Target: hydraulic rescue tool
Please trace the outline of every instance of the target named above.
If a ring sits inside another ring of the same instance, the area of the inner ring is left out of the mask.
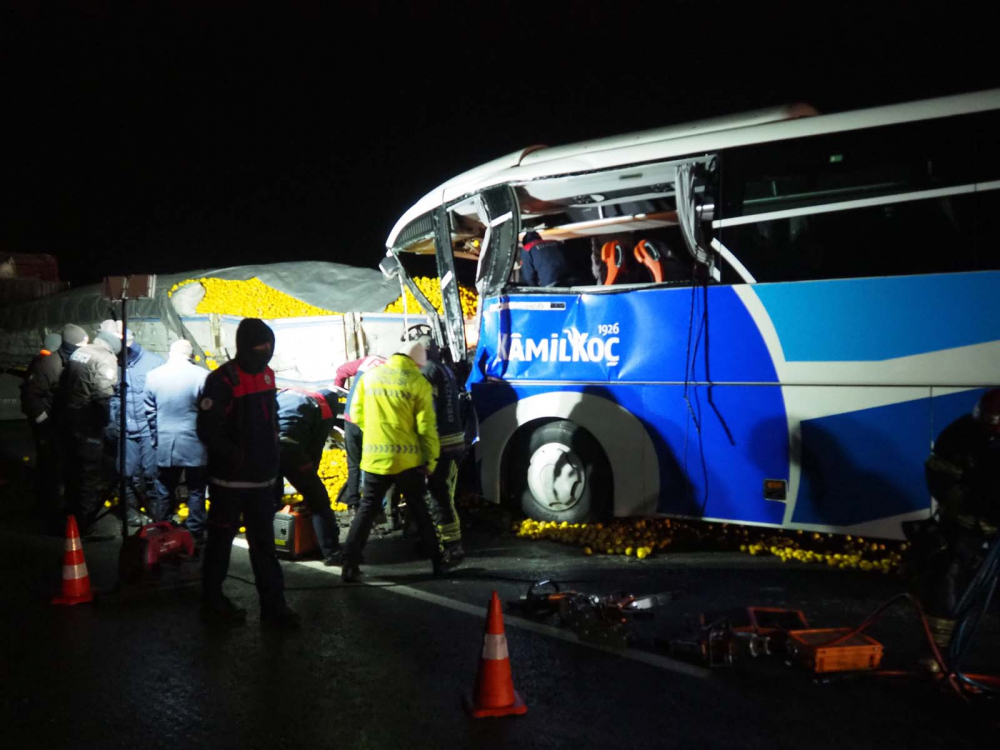
[[[546,579],[531,583],[525,596],[510,605],[526,616],[536,619],[558,618],[559,623],[573,629],[582,640],[623,648],[628,645],[630,638],[628,627],[629,619],[652,619],[655,615],[654,609],[671,601],[673,597],[671,592],[639,597],[623,592],[617,592],[604,596],[600,596],[569,590],[561,590],[557,582]]]

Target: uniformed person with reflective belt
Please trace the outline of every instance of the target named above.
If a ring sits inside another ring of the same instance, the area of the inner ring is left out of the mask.
[[[458,464],[464,455],[466,446],[458,383],[451,369],[441,361],[440,349],[430,336],[424,335],[418,339],[427,351],[427,362],[420,371],[432,386],[440,448],[440,456],[437,466],[428,479],[428,507],[439,532],[445,549],[453,563],[465,557],[461,542],[461,525],[454,501],[458,472]]]
[[[222,586],[227,576],[232,545],[242,514],[260,605],[261,621],[283,626],[297,624],[297,617],[286,605],[282,572],[276,557],[273,531],[275,488],[279,478],[278,420],[274,372],[267,366],[273,354],[274,333],[262,320],[248,318],[240,321],[236,336],[237,356],[207,376],[199,403],[196,432],[208,451],[209,501],[207,542],[204,555],[202,612],[207,619],[235,624],[245,620],[245,611],[235,606],[223,593]]]

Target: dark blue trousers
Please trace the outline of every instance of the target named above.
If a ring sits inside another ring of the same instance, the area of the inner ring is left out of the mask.
[[[232,543],[239,529],[241,513],[249,548],[250,559],[262,609],[285,606],[283,575],[275,553],[273,521],[275,493],[274,487],[247,489],[236,489],[210,484],[207,543],[205,547],[203,569],[203,595],[206,600],[217,600],[222,597],[222,587],[228,572]]]
[[[206,522],[205,500],[207,480],[207,466],[194,466],[188,467],[176,466],[164,467],[160,466],[159,471],[160,479],[167,494],[155,512],[156,520],[164,520],[172,514],[176,501],[176,492],[183,472],[188,491],[188,506],[189,514],[184,524],[196,541],[204,539]]]

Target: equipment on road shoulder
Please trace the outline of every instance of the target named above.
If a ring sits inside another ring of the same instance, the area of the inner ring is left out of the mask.
[[[500,599],[494,589],[490,602],[487,616],[482,653],[473,694],[466,706],[474,718],[478,718],[525,714],[528,710],[526,705],[513,686],[509,657],[504,630]]]
[[[72,605],[93,601],[89,577],[76,520],[72,514],[67,517],[66,535],[63,559],[62,594],[53,598],[52,604]]]
[[[145,525],[137,532],[123,541],[119,561],[119,575],[122,583],[133,584],[160,577],[164,563],[179,565],[184,555],[188,559],[193,558],[195,547],[193,538],[188,530],[169,521],[163,521]]]
[[[672,600],[674,596],[670,592],[640,597],[620,591],[604,596],[600,596],[569,590],[562,591],[556,581],[545,579],[531,583],[527,592],[519,601],[511,604],[526,616],[537,619],[556,616],[560,623],[573,629],[582,640],[620,648],[626,648],[630,637],[628,626],[629,617],[637,619],[652,619],[655,615],[654,609]]]
[[[293,561],[318,550],[318,544],[312,524],[311,515],[306,507],[286,505],[281,511],[275,514],[273,525],[276,550],[287,553]]]

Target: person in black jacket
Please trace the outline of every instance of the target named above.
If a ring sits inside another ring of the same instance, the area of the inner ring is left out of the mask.
[[[440,454],[437,466],[428,479],[428,508],[441,536],[442,543],[451,561],[457,563],[465,557],[462,546],[460,521],[454,502],[459,463],[465,454],[465,434],[461,410],[459,385],[451,369],[441,361],[440,349],[430,336],[424,335],[417,340],[424,345],[427,352],[427,362],[420,370],[432,387],[440,446]]]
[[[275,492],[279,476],[278,418],[274,372],[267,366],[273,354],[274,332],[260,319],[247,318],[240,322],[236,334],[237,356],[208,375],[199,402],[196,432],[208,450],[209,504],[207,542],[204,555],[202,612],[207,619],[234,624],[245,620],[246,611],[238,608],[223,594],[222,587],[228,571],[232,542],[238,530],[242,513],[259,600],[262,622],[283,626],[295,625],[298,619],[285,602],[283,576],[275,552],[273,525]]]
[[[552,240],[542,240],[538,232],[530,231],[523,236],[521,255],[521,284],[531,287],[566,287],[594,282],[579,278],[570,260],[564,243]]]
[[[279,427],[280,461],[281,473],[302,496],[311,513],[313,526],[325,566],[333,566],[339,564],[339,531],[326,487],[317,473],[324,447],[334,425],[337,406],[337,393],[325,389],[312,393],[296,389],[283,389],[277,395]]]
[[[121,340],[113,334],[101,332],[96,335],[94,343],[79,346],[66,363],[57,396],[56,407],[60,422],[60,428],[65,444],[64,478],[69,509],[76,516],[81,536],[88,535],[100,509],[101,464],[103,452],[103,435],[109,420],[111,399],[118,381],[118,364],[116,356],[121,351]]]
[[[932,634],[940,647],[947,647],[951,641],[958,601],[982,561],[984,547],[996,539],[1000,525],[1000,389],[992,389],[981,397],[972,414],[966,414],[950,424],[939,435],[925,464],[926,482],[937,504],[937,518],[925,523],[922,537],[915,541],[925,556],[917,562],[918,589]]]
[[[55,447],[57,434],[54,428],[53,409],[55,395],[63,365],[59,350],[62,344],[61,334],[52,333],[45,336],[41,351],[34,357],[28,366],[25,379],[20,386],[22,411],[27,418],[35,444],[35,470],[36,510],[47,524],[51,522],[57,508],[59,495],[59,474],[58,453]]]

